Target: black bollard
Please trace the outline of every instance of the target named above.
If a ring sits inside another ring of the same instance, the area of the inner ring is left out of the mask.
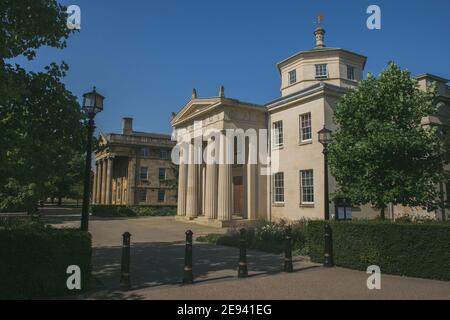
[[[241,229],[240,232],[240,239],[239,246],[240,250],[239,265],[238,274],[238,278],[244,278],[248,277],[247,259],[246,252],[246,242],[247,238],[246,233],[246,229]]]
[[[294,272],[293,271],[292,252],[292,231],[291,226],[286,227],[285,252],[285,258],[284,271],[290,273]]]
[[[191,230],[187,230],[189,231],[186,231],[186,239],[185,258],[185,262],[183,280],[183,284],[191,284],[193,283],[193,279],[192,260],[193,262],[192,254],[193,248],[192,250],[193,244],[193,233]]]
[[[334,267],[333,254],[332,232],[332,227],[328,224],[326,224],[325,227],[325,250],[324,263],[324,267]]]
[[[120,283],[122,288],[127,290],[131,287],[130,274],[130,243],[131,235],[129,232],[125,232],[123,235],[122,262],[121,269],[121,278]]]

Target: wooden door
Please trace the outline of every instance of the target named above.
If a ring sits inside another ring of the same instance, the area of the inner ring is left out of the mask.
[[[243,213],[242,206],[243,208],[243,181],[242,177],[234,177],[233,180],[233,189],[234,209],[234,214],[238,215],[242,215]]]

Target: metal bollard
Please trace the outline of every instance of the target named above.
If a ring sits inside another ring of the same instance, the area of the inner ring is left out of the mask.
[[[325,227],[325,250],[324,263],[324,267],[334,267],[333,254],[332,232],[332,227],[328,224],[326,224]]]
[[[239,265],[238,274],[238,278],[244,278],[248,277],[247,259],[246,252],[246,239],[247,241],[246,229],[241,229],[240,232],[240,240],[239,244],[240,252]]]
[[[294,272],[293,271],[292,250],[292,230],[290,225],[286,229],[285,257],[284,271],[290,273]]]
[[[193,233],[191,230],[187,230],[189,231],[186,231],[186,239],[185,258],[185,262],[183,280],[183,284],[192,284],[194,279],[193,274],[192,265],[193,257],[192,259],[193,248],[192,250],[193,244]]]
[[[121,278],[120,283],[122,288],[124,289],[128,289],[131,287],[130,274],[130,243],[131,235],[129,232],[125,232],[123,235],[122,262],[121,269]]]

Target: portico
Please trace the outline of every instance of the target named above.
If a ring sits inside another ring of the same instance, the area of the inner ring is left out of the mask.
[[[180,151],[178,191],[178,212],[177,219],[221,227],[228,227],[248,224],[260,219],[267,219],[267,178],[259,174],[257,160],[257,144],[250,143],[250,137],[246,133],[246,129],[256,133],[260,129],[266,128],[265,109],[260,106],[246,103],[233,99],[225,98],[223,86],[217,98],[198,98],[194,89],[191,101],[172,119],[172,125],[177,138]]]

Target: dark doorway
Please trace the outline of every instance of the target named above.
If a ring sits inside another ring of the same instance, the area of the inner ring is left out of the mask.
[[[234,214],[237,215],[241,215],[242,217],[243,211],[242,209],[243,205],[243,180],[241,176],[239,177],[234,177],[233,180],[233,189],[234,209]]]

